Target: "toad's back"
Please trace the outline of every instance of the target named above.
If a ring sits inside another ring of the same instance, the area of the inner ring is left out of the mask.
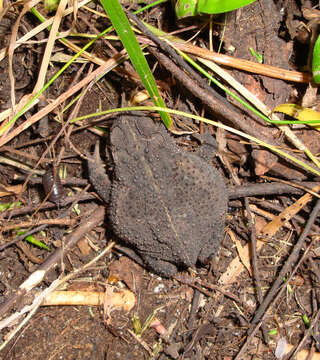
[[[191,266],[195,264],[198,258],[202,263],[209,257],[217,252],[222,238],[227,204],[227,193],[223,179],[218,171],[197,155],[180,151],[162,125],[154,123],[151,119],[143,117],[125,117],[114,124],[111,134],[111,149],[115,165],[110,202],[110,218],[116,233],[119,237],[135,248],[152,269],[168,277],[177,271],[175,265]]]

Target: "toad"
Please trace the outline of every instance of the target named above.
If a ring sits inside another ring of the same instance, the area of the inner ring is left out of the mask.
[[[205,263],[218,252],[223,235],[227,205],[227,191],[223,178],[216,169],[196,153],[185,152],[178,147],[162,123],[156,123],[151,118],[134,115],[125,115],[113,123],[110,134],[110,143],[106,150],[111,153],[114,167],[111,179],[106,175],[97,146],[88,166],[90,180],[97,192],[109,206],[109,217],[115,234],[137,253],[149,269],[166,277],[171,277],[181,268],[193,267],[198,262]]]

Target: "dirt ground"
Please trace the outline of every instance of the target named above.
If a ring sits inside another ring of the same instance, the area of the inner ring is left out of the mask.
[[[99,39],[88,51],[92,60],[81,57],[67,68],[40,97],[40,101],[19,117],[14,125],[5,132],[0,128],[0,223],[0,359],[127,359],[282,359],[291,357],[290,350],[296,351],[298,359],[320,359],[319,302],[320,219],[318,215],[319,168],[289,139],[292,133],[320,160],[319,130],[305,125],[292,126],[287,130],[264,122],[214,85],[209,92],[204,84],[198,92],[197,82],[187,70],[180,74],[172,67],[161,62],[159,45],[153,46],[147,58],[167,107],[206,117],[242,131],[289,153],[308,165],[308,169],[231,132],[207,126],[218,142],[218,156],[213,155],[209,161],[222,174],[229,189],[229,204],[224,236],[219,253],[207,264],[199,264],[192,270],[183,269],[173,278],[162,278],[140,263],[115,235],[108,217],[109,208],[95,192],[88,179],[86,155],[92,152],[97,141],[104,144],[116,115],[91,118],[72,124],[67,120],[120,106],[123,93],[128,100],[142,95],[143,86],[129,60],[118,65],[104,77],[96,77],[71,94],[72,88],[123,48],[117,38]],[[170,2],[164,2],[138,15],[140,19],[167,32],[172,32],[199,51],[210,48],[211,37],[213,50],[235,59],[249,60],[250,70],[231,63],[224,69],[270,108],[285,103],[304,105],[320,111],[319,90],[310,82],[308,58],[320,17],[319,1],[279,0],[259,0],[237,11],[215,17],[204,16],[177,22]],[[17,30],[17,40],[40,24],[34,14],[27,12],[19,19],[24,4],[6,1],[0,19],[0,96],[1,126],[6,124],[13,101],[19,105],[33,92],[37,83],[49,32],[47,28],[17,46],[11,58],[11,49],[16,42],[12,35]],[[110,24],[100,3],[92,2],[78,9],[75,20],[72,13],[61,20],[59,31],[71,42],[82,48],[88,40],[80,34],[98,34]],[[189,131],[204,132],[204,126],[186,117],[173,116],[177,131],[172,135],[180,149],[193,152],[200,146]],[[74,297],[66,304],[38,306],[36,302],[44,293],[55,290],[83,292],[85,301],[79,306]],[[45,78],[47,82],[74,53],[70,46],[56,39]],[[48,199],[42,185],[42,175],[54,165],[62,179],[56,186],[55,198]],[[249,52],[250,47],[263,56],[263,63],[279,69],[275,76],[267,66],[262,74],[255,66],[258,60]],[[46,245],[46,249],[19,238],[21,233],[36,229],[32,237]],[[97,307],[88,298],[98,292],[106,295]],[[283,69],[300,74],[300,80],[282,78]],[[124,6],[132,12],[144,5],[126,2]],[[48,18],[55,14],[46,12],[41,2],[34,6]],[[106,171],[112,172],[112,165],[105,151]],[[110,299],[120,294],[120,306],[113,305]],[[15,80],[14,93],[10,84],[10,66]],[[144,32],[139,35],[140,44],[148,44]],[[63,99],[51,109],[45,110],[62,95]],[[162,51],[169,64],[176,59]],[[132,295],[131,301],[124,299],[123,294]],[[19,202],[19,207],[4,207]],[[198,54],[190,49],[190,57]],[[142,104],[151,105],[150,99]]]

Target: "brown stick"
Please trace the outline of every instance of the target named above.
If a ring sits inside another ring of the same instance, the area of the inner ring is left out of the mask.
[[[135,295],[131,291],[124,289],[112,293],[111,295],[104,292],[88,291],[55,291],[51,293],[47,296],[41,306],[69,305],[78,306],[78,305],[93,306],[102,306],[106,301],[112,308],[121,308],[126,311],[130,311],[135,305]]]
[[[214,61],[219,64],[222,65],[242,70],[252,73],[289,81],[304,83],[309,83],[312,77],[311,74],[302,72],[293,71],[280,68],[269,65],[256,63],[247,60],[236,58],[229,56],[221,54],[202,48],[189,44],[182,43],[178,42],[172,42],[178,49],[183,51],[197,56],[206,59]]]

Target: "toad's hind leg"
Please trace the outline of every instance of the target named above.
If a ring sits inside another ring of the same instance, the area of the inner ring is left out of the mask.
[[[206,246],[202,248],[198,256],[198,261],[203,264],[208,264],[209,261],[215,257],[219,255],[221,244],[224,234],[224,225],[222,224],[216,226],[216,233],[211,240]]]
[[[162,276],[167,277],[173,277],[177,272],[177,267],[174,265],[166,261],[158,259],[156,259],[150,256],[143,254],[143,259],[147,266],[156,273]]]
[[[203,159],[208,162],[209,161],[216,155],[218,151],[218,147],[217,143],[215,139],[209,132],[205,132],[204,134],[197,134],[199,133],[192,134],[192,137],[199,141],[200,145],[198,149],[195,153],[195,154]]]

